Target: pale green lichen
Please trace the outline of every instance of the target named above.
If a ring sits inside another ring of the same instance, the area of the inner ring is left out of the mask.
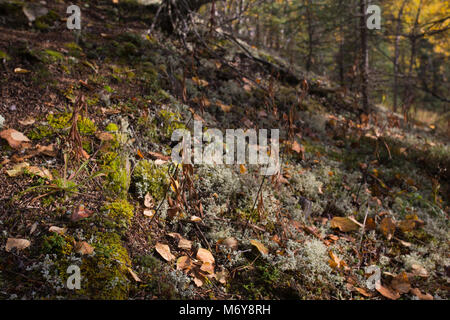
[[[169,182],[168,169],[168,165],[165,164],[161,165],[156,165],[154,161],[148,160],[140,160],[136,166],[133,173],[133,181],[134,187],[138,197],[143,198],[148,192],[152,195],[154,199],[159,200],[163,198],[165,191]]]

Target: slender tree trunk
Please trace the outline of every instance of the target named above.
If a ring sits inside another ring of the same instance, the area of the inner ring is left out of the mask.
[[[365,111],[369,110],[368,82],[369,67],[369,63],[368,42],[367,35],[366,16],[367,0],[359,0],[360,18],[360,44],[361,48],[360,56],[361,54],[360,68],[361,84],[362,104]]]
[[[394,75],[393,98],[393,111],[397,113],[398,83],[398,74],[399,68],[398,64],[399,54],[399,48],[400,34],[402,25],[402,21],[401,20],[403,15],[403,11],[404,7],[408,0],[404,0],[397,16],[395,36],[394,63],[393,61],[394,67]]]
[[[313,28],[312,21],[311,6],[312,4],[310,0],[306,0],[305,2],[306,6],[307,22],[308,44],[308,50],[306,66],[306,70],[309,72],[312,66],[313,54]]]
[[[420,0],[413,28],[409,36],[410,44],[410,58],[408,72],[407,77],[405,94],[404,101],[408,101],[403,105],[403,111],[406,121],[408,117],[408,112],[411,105],[414,99],[414,94],[412,88],[412,73],[414,69],[416,52],[417,37],[416,32],[418,28],[422,5],[422,0]]]
[[[345,20],[344,15],[341,15],[341,18],[339,24],[339,33],[341,38],[339,44],[339,49],[337,58],[339,77],[339,79],[341,87],[345,86],[344,85],[344,45],[345,41],[344,26]],[[342,8],[343,4],[343,0],[339,0],[339,8]]]

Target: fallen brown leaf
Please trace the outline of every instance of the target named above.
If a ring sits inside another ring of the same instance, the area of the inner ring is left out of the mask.
[[[389,217],[385,217],[381,222],[379,227],[383,235],[389,240],[392,238],[395,232],[396,228],[396,226],[393,220]]]
[[[183,256],[177,259],[177,270],[181,270],[186,272],[192,269],[194,266],[191,259],[187,256]]]
[[[57,234],[63,235],[67,230],[67,228],[61,228],[56,226],[52,226],[49,228],[49,232],[50,232],[59,233]]]
[[[35,166],[31,166],[26,169],[31,173],[34,174],[42,178],[50,180],[50,181],[53,180],[53,177],[49,170],[45,168],[40,168]]]
[[[14,248],[19,251],[20,250],[22,250],[30,246],[31,244],[31,242],[29,240],[16,238],[8,238],[7,241],[5,248],[6,251],[9,252]]]
[[[394,278],[391,282],[391,287],[395,290],[402,294],[406,293],[410,291],[411,287],[408,277],[405,272],[402,272]]]
[[[250,243],[257,248],[260,253],[264,255],[267,255],[269,252],[269,250],[260,242],[256,240],[250,240]]]
[[[206,249],[202,248],[199,248],[197,252],[196,258],[204,263],[209,263],[214,264],[215,260],[211,252]]]
[[[434,300],[433,296],[427,293],[428,294],[424,294],[417,288],[413,288],[412,290],[411,288],[411,293],[412,293],[418,298],[421,300]]]
[[[6,140],[12,149],[20,149],[29,148],[31,145],[27,142],[31,141],[22,133],[13,129],[7,129],[0,132],[0,138],[2,138]]]
[[[75,222],[88,217],[92,214],[92,211],[89,210],[85,208],[86,207],[82,204],[80,204],[73,212],[71,218],[71,220]]]
[[[227,238],[223,241],[223,243],[224,245],[233,250],[236,250],[238,247],[238,242],[235,238],[231,237]]]
[[[181,249],[190,250],[192,247],[192,241],[190,241],[186,239],[183,238],[179,240],[178,247]]]
[[[400,294],[397,292],[393,292],[389,289],[388,288],[381,285],[376,288],[376,289],[380,294],[387,298],[391,300],[397,300],[399,297],[400,299]]]
[[[137,282],[142,282],[141,280],[133,270],[129,267],[127,267],[128,270],[133,279]]]
[[[371,293],[366,291],[365,289],[357,287],[354,287],[354,289],[362,295],[366,297],[371,297],[374,295]]]
[[[169,262],[176,258],[170,251],[170,249],[168,245],[164,244],[158,242],[155,247],[156,251],[167,261]]]
[[[411,266],[413,274],[416,276],[423,277],[425,278],[428,277],[428,273],[426,269],[422,266],[417,264],[412,264]]]
[[[154,202],[153,198],[150,193],[147,193],[144,198],[144,206],[147,208],[153,208],[154,204]]]
[[[331,229],[332,228],[338,228],[340,231],[345,232],[355,231],[359,229],[359,225],[352,220],[347,217],[333,217],[330,222]]]
[[[94,248],[91,245],[84,241],[80,241],[82,242],[77,242],[75,245],[75,252],[84,255],[89,255],[93,253],[94,252]]]

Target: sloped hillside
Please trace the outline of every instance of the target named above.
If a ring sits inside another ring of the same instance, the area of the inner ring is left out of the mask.
[[[325,78],[307,73],[269,52],[251,46],[220,31],[198,28],[184,40],[155,31],[150,36],[146,33],[153,15],[130,1],[120,5],[91,1],[83,10],[83,29],[80,36],[64,28],[65,5],[48,4],[48,13],[29,24],[19,1],[4,1],[0,3],[0,96],[0,127],[0,297],[4,299],[334,299],[448,299],[449,273],[448,243],[449,141],[419,123],[404,123],[401,117],[377,105],[369,117],[359,106],[357,94],[342,90]],[[234,129],[280,129],[280,174],[264,178],[257,165],[176,165],[170,162],[172,132],[183,127],[192,131],[194,120],[202,122],[203,128]],[[381,288],[369,290],[365,268],[374,265],[381,269]],[[80,267],[81,286],[74,290],[67,288],[71,265]]]

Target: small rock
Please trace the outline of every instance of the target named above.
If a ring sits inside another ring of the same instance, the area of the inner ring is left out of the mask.
[[[0,129],[2,129],[4,125],[5,119],[1,114],[0,116]]]

